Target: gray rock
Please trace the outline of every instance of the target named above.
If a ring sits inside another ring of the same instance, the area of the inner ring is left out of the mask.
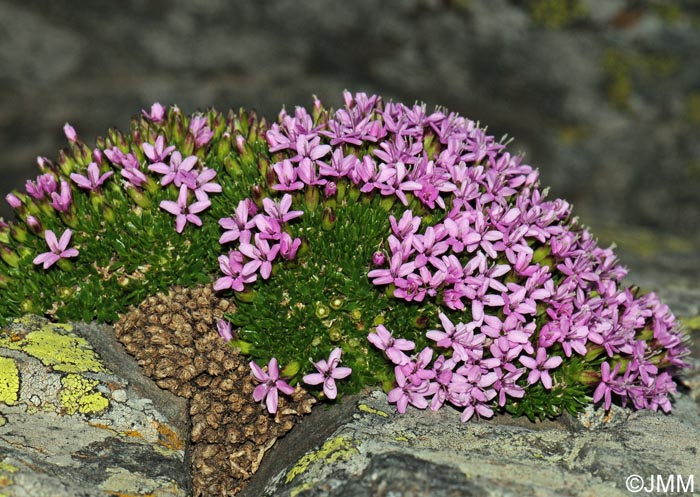
[[[353,413],[331,435],[289,464],[280,466],[276,460],[280,453],[299,453],[298,439],[284,439],[273,449],[244,495],[289,496],[418,496],[423,495],[456,496],[576,496],[580,495],[617,496],[628,495],[625,488],[627,478],[637,474],[646,479],[658,475],[682,475],[684,481],[699,477],[700,459],[697,448],[700,441],[700,418],[696,404],[685,394],[677,398],[673,415],[615,409],[606,418],[600,413],[588,412],[578,418],[539,423],[503,416],[475,423],[460,424],[458,412],[446,408],[436,413],[409,409],[405,415],[396,414],[383,393],[373,392],[320,414],[334,418],[340,411]],[[314,430],[315,423],[304,422],[294,430]],[[591,423],[591,417],[601,419]]]
[[[43,318],[27,317],[16,321],[0,333],[0,494],[16,497],[62,497],[120,495],[144,495],[163,497],[187,496],[189,487],[188,465],[185,455],[188,427],[187,407],[184,401],[161,390],[140,374],[134,361],[124,352],[106,327],[52,324]]]

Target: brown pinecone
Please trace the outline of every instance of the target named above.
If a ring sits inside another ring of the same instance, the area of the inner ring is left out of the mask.
[[[280,436],[290,430],[299,417],[310,412],[315,399],[298,386],[291,398],[281,396],[276,416],[270,415],[263,404],[253,402],[252,394],[255,384],[246,360],[234,349],[225,345],[217,331],[216,321],[235,309],[229,301],[217,297],[209,286],[188,289],[174,286],[167,295],[159,292],[122,316],[114,325],[117,337],[137,360],[143,371],[161,387],[189,400],[191,422],[190,445],[191,475],[194,495],[205,497],[237,495],[244,483],[258,468],[263,456]]]

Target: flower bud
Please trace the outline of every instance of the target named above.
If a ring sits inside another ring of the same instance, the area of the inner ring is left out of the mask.
[[[330,207],[325,207],[322,218],[322,228],[325,230],[331,230],[335,224],[337,219],[334,210]]]
[[[231,150],[231,142],[229,133],[224,133],[218,143],[216,153],[219,160],[222,160],[230,154]]]
[[[39,311],[38,310],[30,298],[25,300],[20,303],[20,308],[22,312],[26,314],[31,313]]]
[[[304,194],[304,201],[309,212],[315,210],[319,203],[320,199],[320,194],[318,190],[315,186],[308,186]]]
[[[63,130],[66,137],[70,143],[75,143],[77,140],[77,134],[75,130],[69,123],[65,123]]]
[[[7,288],[9,284],[10,280],[10,278],[9,277],[5,275],[0,273],[0,288]]]
[[[15,194],[14,193],[10,193],[5,196],[7,202],[10,206],[11,207],[16,210],[22,207],[22,202],[19,197]]]
[[[234,350],[238,350],[242,355],[250,355],[253,349],[253,344],[242,340],[232,340],[228,342],[228,346],[232,347]]]
[[[235,291],[235,297],[238,301],[246,303],[250,303],[255,299],[256,295],[256,291],[249,289],[245,289],[241,292]]]
[[[386,258],[385,254],[381,251],[377,251],[373,253],[372,258],[372,264],[375,266],[381,266],[385,264]]]
[[[336,194],[337,190],[337,186],[335,182],[330,181],[325,185],[323,194],[325,198],[328,198]]]
[[[135,188],[127,188],[128,194],[137,205],[142,208],[146,208],[150,207],[151,203],[147,194]]]
[[[280,372],[280,376],[284,378],[292,378],[298,374],[301,368],[298,361],[292,361],[283,368]]]
[[[239,176],[243,173],[242,169],[238,160],[228,155],[223,161],[225,170],[230,174],[234,176]]]
[[[242,135],[238,134],[237,134],[235,138],[236,147],[239,153],[239,154],[243,155],[245,152],[246,141],[244,137]]]
[[[194,135],[190,132],[188,132],[185,138],[184,142],[181,147],[181,152],[183,157],[186,157],[192,155],[196,143],[196,139]]]
[[[17,242],[22,243],[26,242],[28,233],[26,229],[22,226],[17,224],[13,224],[10,228],[11,235]]]
[[[43,229],[41,223],[39,219],[32,215],[28,215],[26,219],[26,223],[35,234],[42,234],[44,230]]]
[[[20,259],[17,253],[8,247],[4,245],[0,245],[0,258],[11,267],[17,267]]]

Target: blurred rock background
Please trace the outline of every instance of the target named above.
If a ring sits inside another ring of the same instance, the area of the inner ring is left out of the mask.
[[[682,252],[699,251],[700,215],[700,2],[693,0],[394,0],[374,1],[268,0],[260,3],[241,0],[0,0],[0,184],[3,195],[36,175],[36,155],[54,157],[65,142],[61,129],[68,120],[89,144],[109,127],[127,128],[130,117],[153,102],[178,105],[185,113],[212,106],[221,109],[251,107],[273,119],[282,106],[311,105],[313,93],[327,105],[340,106],[342,89],[370,92],[408,103],[419,100],[451,109],[489,126],[491,133],[515,137],[512,150],[525,152],[527,161],[541,170],[543,184],[552,186],[552,194],[572,201],[580,218],[605,238],[623,226],[632,233],[632,243],[656,243],[660,237]],[[0,215],[11,218],[10,208],[2,201]]]

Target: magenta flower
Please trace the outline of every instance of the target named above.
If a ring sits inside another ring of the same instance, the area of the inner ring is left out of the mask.
[[[174,151],[176,147],[172,145],[165,147],[165,138],[161,135],[159,135],[154,144],[144,143],[142,145],[142,149],[144,153],[150,161],[155,163],[163,161],[170,153]]]
[[[216,324],[219,335],[221,336],[225,343],[227,343],[232,340],[233,336],[231,327],[231,323],[223,319],[219,319]]]
[[[279,371],[277,359],[273,357],[269,361],[266,372],[252,360],[249,364],[254,378],[261,383],[253,390],[253,397],[256,402],[260,402],[265,398],[267,410],[271,414],[277,413],[278,403],[279,391],[290,396],[294,393],[294,388],[284,381],[279,379]]]
[[[297,251],[301,245],[301,239],[299,238],[292,239],[288,233],[284,232],[281,235],[279,242],[280,249],[279,252],[283,259],[288,260],[293,260],[296,256]]]
[[[552,388],[552,379],[548,371],[557,367],[562,363],[563,359],[559,356],[547,357],[547,352],[545,348],[539,347],[536,354],[536,358],[525,356],[519,358],[519,362],[524,366],[531,370],[528,376],[528,385],[535,384],[539,379],[547,390]]]
[[[604,407],[607,411],[611,405],[611,393],[620,393],[620,390],[617,384],[616,377],[618,375],[620,367],[619,361],[611,372],[609,362],[603,362],[601,365],[601,381],[596,388],[593,395],[593,401],[596,403],[604,399]]]
[[[278,178],[279,183],[271,187],[275,190],[280,191],[289,191],[300,190],[304,188],[304,183],[301,181],[297,181],[298,176],[298,172],[297,170],[289,159],[286,159],[281,162],[276,163],[272,167]]]
[[[303,376],[304,383],[311,385],[323,384],[323,391],[327,398],[331,399],[335,399],[337,395],[337,388],[335,382],[336,379],[344,379],[352,373],[352,369],[348,367],[338,367],[343,349],[337,347],[330,353],[328,361],[321,360],[313,364],[319,372]]]
[[[151,105],[150,112],[142,109],[142,113],[145,118],[155,123],[161,124],[164,119],[165,115],[165,108],[159,103],[155,103]]]
[[[252,259],[244,265],[243,273],[254,273],[259,270],[261,276],[265,279],[269,279],[272,268],[272,262],[278,254],[280,248],[280,244],[275,244],[271,247],[266,239],[259,234],[255,234],[254,240],[255,245],[248,243],[241,243],[239,248],[240,252]]]
[[[295,218],[302,216],[304,212],[299,210],[295,211],[289,211],[292,205],[292,196],[289,194],[285,194],[279,202],[277,202],[269,198],[263,198],[263,207],[267,214],[281,223],[285,223]]]
[[[200,226],[202,225],[202,221],[196,214],[206,209],[211,205],[211,201],[197,201],[187,206],[188,191],[187,186],[182,184],[177,202],[165,200],[160,202],[160,207],[172,214],[176,216],[176,231],[181,234],[187,222]]]
[[[216,171],[213,169],[204,167],[201,172],[195,174],[195,184],[194,193],[197,200],[202,201],[208,200],[208,193],[220,193],[222,189],[221,185],[212,181],[217,175]]]
[[[415,343],[409,340],[398,338],[394,338],[391,333],[386,329],[384,325],[378,325],[375,333],[370,333],[367,337],[368,341],[376,347],[384,352],[389,359],[396,365],[403,365],[408,363],[411,359],[402,351],[409,351],[415,349]]]
[[[227,255],[218,256],[219,266],[224,276],[218,279],[214,284],[214,290],[219,291],[227,289],[232,289],[239,292],[244,290],[244,284],[254,282],[257,278],[256,272],[245,272],[243,264],[243,255],[237,251],[232,251]]]
[[[69,212],[72,200],[70,185],[65,180],[61,180],[60,193],[56,192],[51,193],[52,200],[51,204],[57,211],[62,212]]]
[[[70,143],[75,143],[77,140],[77,134],[74,128],[69,123],[65,123],[63,130],[66,137]]]
[[[408,380],[407,376],[403,371],[401,365],[394,368],[397,386],[388,393],[388,402],[397,404],[397,411],[402,414],[405,413],[407,406],[410,404],[419,409],[425,409],[429,404],[427,398],[437,392],[440,387],[437,383],[433,382],[425,381],[416,385],[416,384]]]
[[[188,157],[183,160],[180,152],[177,151],[172,153],[170,160],[170,165],[160,162],[155,163],[148,166],[149,170],[163,174],[161,181],[161,185],[165,186],[172,183],[179,187],[184,183],[189,188],[193,190],[197,187],[194,176],[191,172],[192,168],[196,165],[198,158],[193,155]]]
[[[75,173],[70,174],[70,178],[81,188],[92,191],[100,187],[109,177],[113,175],[113,171],[109,171],[101,175],[98,166],[95,162],[91,162],[87,169],[87,176],[85,176]]]
[[[9,205],[14,209],[19,209],[22,205],[22,203],[18,196],[12,193],[11,193],[6,195],[6,200]]]
[[[72,231],[68,228],[57,241],[57,238],[53,231],[49,230],[45,231],[44,236],[50,251],[38,255],[33,261],[34,265],[43,264],[43,268],[47,269],[52,265],[60,260],[60,259],[78,256],[79,252],[76,248],[67,248],[70,242],[72,235]]]
[[[207,118],[203,116],[194,116],[190,123],[189,130],[195,138],[195,146],[199,148],[209,143],[214,134],[207,125]]]
[[[222,244],[238,240],[244,231],[248,231],[254,227],[256,223],[252,220],[249,220],[249,204],[247,200],[240,200],[233,216],[227,218],[223,218],[218,221],[218,224],[226,230],[220,237],[219,242]]]

